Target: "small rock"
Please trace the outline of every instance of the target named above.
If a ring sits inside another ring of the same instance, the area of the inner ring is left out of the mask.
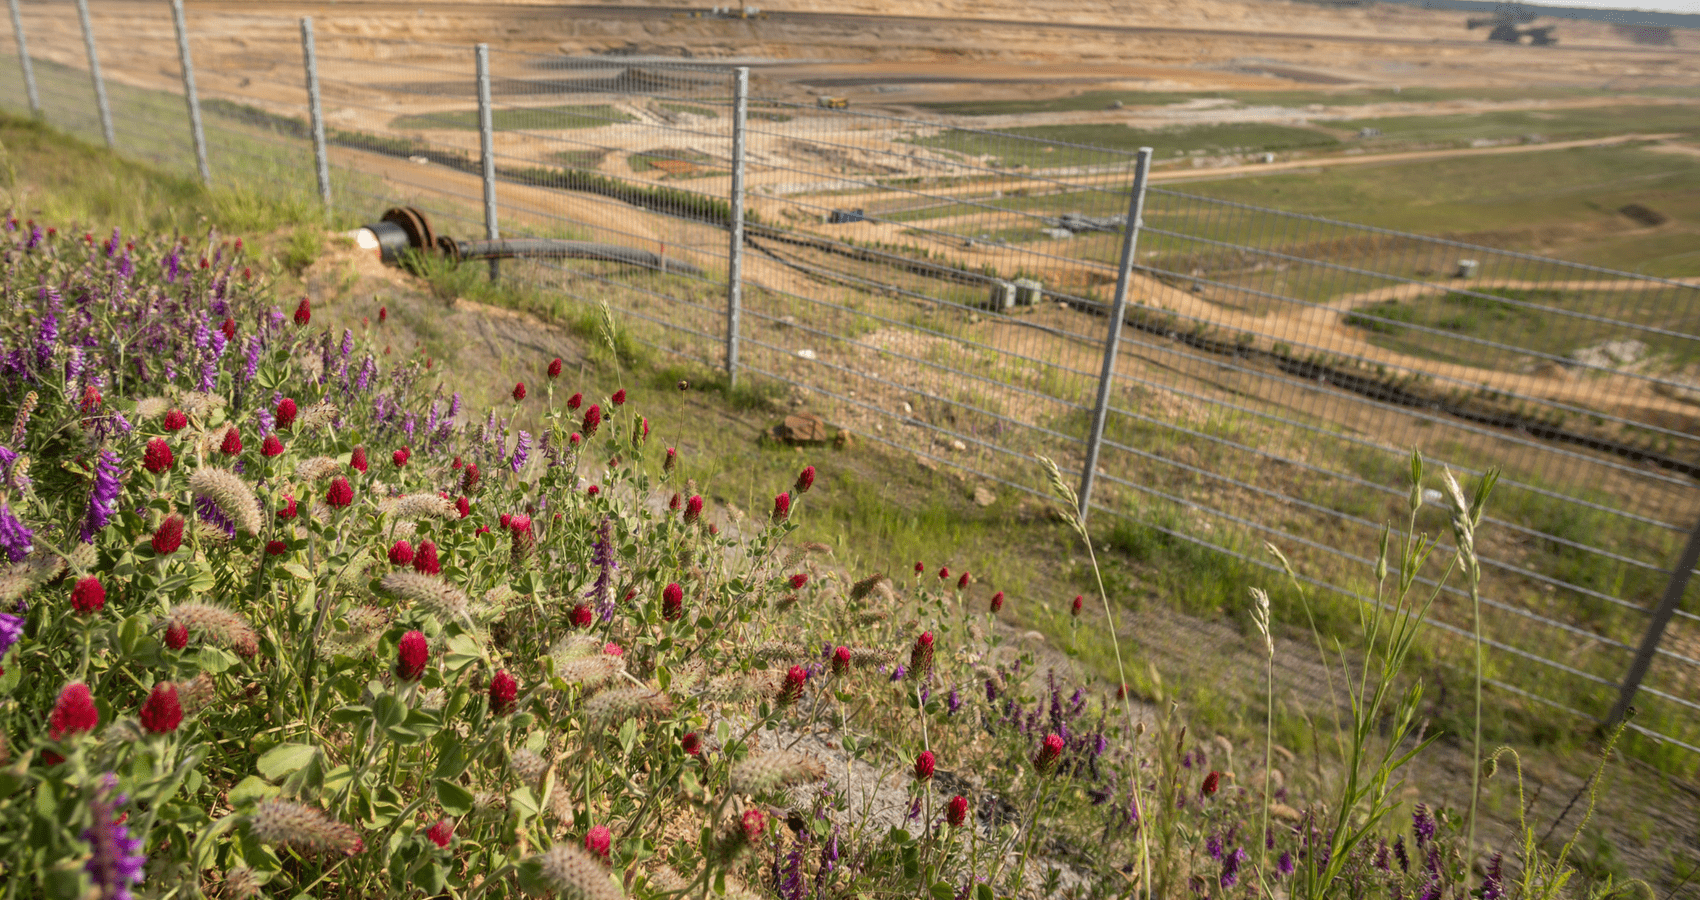
[[[903,413],[907,416],[913,414],[913,408],[911,404],[905,401],[902,404]]]
[[[772,434],[775,439],[792,444],[821,443],[830,439],[829,429],[824,421],[817,416],[806,413],[798,413],[787,416],[782,424],[774,427]]]
[[[778,327],[793,327],[797,325],[797,321],[796,317],[790,315],[786,315],[777,320],[775,324]]]
[[[933,471],[938,471],[938,463],[930,457],[917,455],[916,460],[919,465],[924,468]]]
[[[796,357],[807,360],[813,360],[817,359],[817,355],[815,351],[811,349],[800,349],[795,351]]]
[[[949,445],[952,450],[958,452],[963,452],[967,450],[967,447],[965,443],[959,439],[952,439]]]
[[[997,500],[997,495],[990,490],[983,486],[976,486],[973,492],[972,498],[974,503],[982,507],[988,507],[994,504]]]

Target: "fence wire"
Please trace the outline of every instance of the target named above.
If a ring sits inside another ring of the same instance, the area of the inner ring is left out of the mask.
[[[1692,281],[1653,278],[1516,252],[1245,205],[1195,190],[1148,189],[1123,323],[1109,323],[1133,180],[1131,153],[796,99],[752,69],[742,159],[735,154],[736,78],[732,66],[692,61],[548,56],[493,49],[488,59],[499,234],[596,242],[645,254],[646,264],[582,258],[503,264],[502,277],[531,279],[564,306],[606,301],[642,342],[678,360],[719,369],[735,339],[739,373],[789,385],[802,405],[836,427],[932,466],[957,467],[1000,489],[1043,494],[1030,455],[1050,455],[1078,478],[1085,459],[1106,341],[1119,341],[1091,505],[1104,539],[1137,561],[1183,567],[1200,583],[1274,582],[1265,540],[1288,553],[1313,591],[1376,604],[1371,555],[1385,521],[1404,527],[1409,448],[1469,479],[1496,465],[1506,470],[1483,530],[1483,637],[1496,696],[1508,714],[1598,723],[1612,707],[1699,513],[1700,288]],[[392,205],[423,209],[440,233],[480,240],[486,229],[474,47],[376,39],[337,29],[335,17],[318,22],[317,55],[333,201],[341,219],[370,220]],[[190,40],[213,180],[318,202],[298,22],[268,16],[189,13]],[[93,3],[93,23],[121,152],[190,178],[196,167],[169,7]],[[1634,753],[1691,773],[1700,759],[1700,612],[1691,589],[1677,604],[1637,696]],[[103,141],[78,20],[70,5],[27,4],[22,17],[46,121],[87,141]],[[1439,661],[1459,663],[1475,638],[1468,596],[1448,587],[1432,609]],[[741,166],[745,190],[738,317],[729,314],[733,171]],[[16,52],[0,57],[0,106],[29,114]],[[1416,527],[1445,535],[1449,501],[1429,493]]]

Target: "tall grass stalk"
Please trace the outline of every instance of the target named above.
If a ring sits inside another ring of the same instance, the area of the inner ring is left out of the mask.
[[[1055,462],[1051,458],[1034,454],[1044,469],[1053,492],[1063,505],[1065,520],[1081,539],[1087,550],[1109,630],[1117,669],[1118,693],[1123,705],[1130,756],[1134,751],[1138,734],[1133,720],[1127,679],[1120,647],[1120,633],[1116,617],[1111,609],[1103,579],[1090,536],[1080,516],[1078,494],[1065,483]],[[1149,893],[1152,884],[1147,829],[1144,825],[1146,807],[1141,794],[1139,781],[1136,777],[1133,781],[1133,798],[1141,823],[1138,835],[1140,854],[1140,886]]]
[[[1270,603],[1267,592],[1253,586],[1250,590],[1253,599],[1252,614],[1254,621],[1265,641],[1266,653],[1266,729],[1263,768],[1262,816],[1260,829],[1258,874],[1259,888],[1264,895],[1270,895],[1267,878],[1269,821],[1271,796],[1271,756],[1273,745],[1274,683],[1274,650],[1270,622]]]
[[[1445,485],[1453,506],[1451,526],[1463,575],[1466,580],[1473,611],[1474,657],[1474,718],[1472,748],[1472,777],[1470,803],[1466,823],[1466,845],[1465,886],[1468,890],[1472,873],[1482,764],[1481,733],[1483,667],[1481,607],[1479,589],[1481,578],[1480,562],[1475,547],[1475,530],[1481,519],[1483,505],[1498,476],[1498,470],[1491,470],[1478,482],[1473,496],[1467,501],[1461,488],[1448,468],[1443,473]]]
[[[1422,505],[1423,460],[1419,452],[1411,454],[1409,516],[1397,559],[1398,565],[1392,598],[1385,599],[1387,569],[1384,562],[1377,564],[1377,589],[1374,603],[1358,605],[1365,650],[1358,672],[1345,680],[1350,703],[1350,727],[1343,741],[1342,782],[1333,810],[1328,854],[1320,864],[1317,854],[1309,854],[1296,877],[1292,895],[1324,900],[1355,849],[1376,833],[1382,820],[1395,808],[1401,770],[1439,736],[1416,734],[1416,715],[1422,694],[1420,681],[1397,693],[1397,684],[1429,610],[1451,574],[1474,549],[1465,540],[1426,596],[1413,596],[1415,585],[1436,544],[1433,538],[1417,533],[1417,514]],[[1473,503],[1465,507],[1469,523],[1477,522],[1498,472],[1489,472],[1477,486]],[[1301,600],[1306,593],[1290,563],[1276,550],[1276,554]],[[1335,646],[1343,670],[1351,672],[1344,648]],[[1401,753],[1401,747],[1410,739],[1418,739],[1412,748]],[[1473,525],[1463,536],[1473,542]],[[1371,748],[1380,733],[1381,749]]]

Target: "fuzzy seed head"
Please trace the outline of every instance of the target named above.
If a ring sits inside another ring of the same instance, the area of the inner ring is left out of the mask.
[[[542,757],[530,750],[522,748],[513,752],[510,762],[517,777],[525,784],[534,785],[540,781],[547,770],[548,764]]]
[[[643,687],[631,687],[605,691],[598,694],[585,703],[584,710],[587,717],[597,728],[619,725],[629,719],[651,717],[665,714],[671,710],[671,703],[665,695],[652,689]]]
[[[444,622],[465,620],[469,613],[470,599],[460,588],[441,579],[415,571],[399,568],[387,572],[379,582],[380,589],[385,593],[425,610]],[[413,560],[417,566],[418,555]]]
[[[308,852],[348,852],[360,846],[360,838],[353,827],[333,819],[317,808],[286,800],[271,799],[261,803],[250,817],[250,833],[262,843],[290,846]]]
[[[572,843],[558,843],[537,857],[543,879],[566,900],[620,900],[624,893],[615,883],[608,869],[597,856],[583,847]]]
[[[788,751],[754,753],[733,767],[730,773],[730,785],[735,793],[756,795],[822,779],[826,774],[825,764],[812,756]]]
[[[190,491],[196,496],[210,501],[229,518],[238,530],[253,535],[258,534],[263,526],[260,504],[252,490],[242,478],[231,471],[209,467],[196,470],[189,480]]]
[[[244,618],[238,614],[219,607],[198,603],[189,603],[176,606],[172,612],[171,625],[182,626],[190,636],[198,636],[246,657],[251,657],[258,651],[257,635]]]
[[[295,472],[295,478],[300,481],[309,482],[317,481],[340,473],[343,465],[330,456],[318,456],[303,460],[296,465]]]

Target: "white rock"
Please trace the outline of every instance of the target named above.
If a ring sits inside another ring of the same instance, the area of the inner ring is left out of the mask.
[[[950,448],[955,451],[960,452],[966,451],[967,447],[965,443],[958,439],[953,439],[950,443]]]
[[[811,349],[800,349],[796,351],[796,356],[802,359],[809,360],[813,360],[817,359],[817,353]]]

